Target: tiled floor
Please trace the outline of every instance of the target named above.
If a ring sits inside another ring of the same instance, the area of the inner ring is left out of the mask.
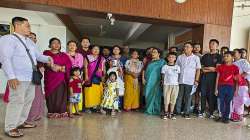
[[[126,112],[120,114],[115,118],[98,114],[85,114],[81,117],[76,118],[72,119],[67,119],[49,120],[45,118],[38,123],[38,127],[34,129],[25,130],[25,136],[19,140],[250,140],[250,129],[247,129],[245,125],[249,122],[250,124],[250,119],[246,119],[243,123],[231,123],[227,125],[215,122],[211,120],[203,119],[199,119],[194,117],[190,120],[186,120],[182,118],[177,118],[177,120],[162,120],[157,116],[148,116],[142,113],[124,113]],[[4,106],[1,100],[0,103],[0,126],[3,131],[4,119]],[[10,138],[4,136],[2,131],[0,131],[0,140],[9,140]]]

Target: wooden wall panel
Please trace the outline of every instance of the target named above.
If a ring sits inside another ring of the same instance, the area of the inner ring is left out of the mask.
[[[204,46],[204,50],[203,51],[207,52],[208,50],[208,46],[210,38],[211,39],[215,39],[213,38],[217,39],[220,43],[220,47],[225,46],[230,46],[231,27],[218,25],[210,24],[205,24],[204,27],[204,38],[203,42]]]
[[[1,0],[0,3],[3,1],[7,1],[12,3],[15,2],[22,2],[32,4],[30,3],[36,4],[40,4],[59,7],[69,8],[82,10],[104,12],[111,12],[117,14],[136,16],[161,19],[173,21],[186,22],[205,24],[207,23],[227,26],[231,26],[232,15],[233,7],[233,0],[189,0],[182,4],[178,4],[173,0],[10,0]]]

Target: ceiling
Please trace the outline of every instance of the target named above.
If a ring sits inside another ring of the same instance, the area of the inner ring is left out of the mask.
[[[96,37],[110,38],[115,39],[123,40],[124,42],[135,41],[158,42],[166,42],[169,34],[172,33],[178,33],[183,31],[187,29],[187,28],[178,27],[165,25],[155,25],[144,23],[133,22],[123,21],[115,21],[115,25],[110,25],[109,20],[105,19],[88,17],[80,16],[71,16],[71,18],[74,24],[82,36],[84,35]]]

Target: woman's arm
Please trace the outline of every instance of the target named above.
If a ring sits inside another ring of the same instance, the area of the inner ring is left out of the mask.
[[[86,59],[84,59],[84,79],[85,81],[89,80],[88,73],[88,69],[87,66],[88,68],[88,63]]]

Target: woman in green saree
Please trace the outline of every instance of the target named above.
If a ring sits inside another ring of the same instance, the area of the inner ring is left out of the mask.
[[[149,63],[145,72],[145,87],[144,92],[146,100],[146,108],[145,113],[151,115],[160,115],[161,111],[161,99],[162,95],[161,78],[161,69],[165,64],[166,63],[165,60],[161,59],[160,58],[160,54],[158,49],[154,48],[152,51],[152,61]]]

